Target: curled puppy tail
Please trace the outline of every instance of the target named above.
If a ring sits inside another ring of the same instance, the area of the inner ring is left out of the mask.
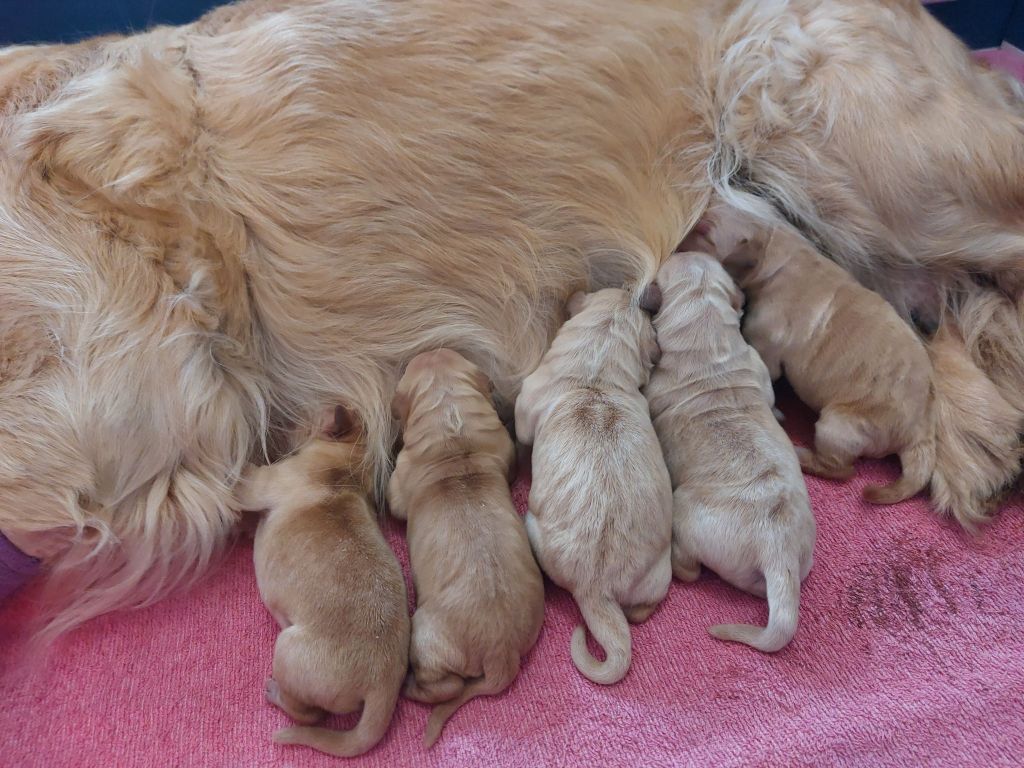
[[[389,727],[398,697],[398,689],[390,690],[376,689],[367,695],[361,717],[355,728],[347,731],[339,731],[316,727],[293,727],[280,730],[274,734],[274,742],[281,744],[304,745],[328,754],[340,757],[353,757],[365,753],[379,742]]]
[[[518,655],[514,655],[503,661],[495,668],[489,668],[485,665],[483,676],[465,685],[460,694],[450,701],[435,706],[430,714],[424,734],[424,748],[429,749],[436,743],[446,723],[463,704],[478,696],[494,695],[506,689],[514,680],[518,674],[520,662]]]
[[[629,669],[631,661],[631,636],[629,626],[621,606],[608,596],[575,596],[587,627],[580,625],[575,628],[571,642],[571,653],[574,663],[582,674],[595,683],[606,685],[614,684],[623,678]],[[588,629],[605,651],[606,659],[603,663],[591,656],[586,644],[586,629]]]
[[[1007,401],[996,386],[974,363],[958,330],[945,321],[928,346],[933,368],[933,403],[936,434],[936,465],[932,480],[932,499],[941,513],[950,514],[966,529],[973,530],[987,519],[995,500],[1019,476],[1021,465],[1020,434],[1023,424],[1020,411]]]
[[[709,628],[708,633],[721,640],[743,643],[766,653],[776,652],[786,646],[796,634],[799,616],[800,578],[794,564],[777,570],[766,570],[765,574],[769,607],[769,620],[766,627],[742,624],[718,625]]]
[[[871,504],[894,504],[910,498],[926,488],[929,484],[935,467],[936,453],[934,431],[931,424],[926,424],[922,430],[923,434],[918,441],[903,451],[900,455],[902,474],[899,480],[887,485],[871,485],[864,489],[863,498]]]

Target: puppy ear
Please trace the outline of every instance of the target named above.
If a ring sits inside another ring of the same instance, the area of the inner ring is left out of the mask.
[[[321,424],[320,432],[322,436],[332,440],[342,440],[357,431],[359,424],[358,418],[348,409],[341,405],[337,405],[332,409],[325,411]]]
[[[577,291],[571,295],[566,305],[566,309],[570,318],[575,316],[585,308],[587,302],[588,296],[585,292]]]
[[[641,309],[651,314],[655,314],[660,310],[662,303],[662,293],[660,287],[656,282],[652,282],[645,287],[642,291],[639,298],[639,305]]]

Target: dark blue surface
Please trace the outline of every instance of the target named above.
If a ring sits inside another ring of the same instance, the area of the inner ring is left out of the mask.
[[[1017,0],[1013,13],[1011,15],[1005,35],[1006,41],[1019,48],[1024,49],[1024,0]]]
[[[210,8],[223,3],[223,0],[0,0],[0,44],[52,41],[69,42],[95,34],[141,30],[158,23],[182,23],[193,20]],[[1005,39],[1019,46],[1024,44],[1024,0],[954,0],[930,5],[931,12],[973,47],[996,47]]]
[[[35,42],[69,42],[101,33],[139,31],[156,24],[176,24],[192,21],[211,7],[224,4],[222,0],[0,0],[0,45]]]
[[[958,35],[972,48],[987,48],[999,46],[1006,36],[1007,27],[1015,6],[1021,0],[954,0],[950,2],[941,2],[926,6],[937,18]]]

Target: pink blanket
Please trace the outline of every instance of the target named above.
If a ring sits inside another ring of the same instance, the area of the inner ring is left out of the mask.
[[[402,701],[386,739],[353,766],[826,766],[1020,766],[1024,760],[1024,518],[1019,500],[1008,506],[977,541],[933,516],[923,498],[885,509],[864,504],[858,494],[867,481],[894,477],[895,463],[863,463],[855,481],[845,485],[807,478],[820,532],[815,565],[804,587],[800,629],[792,645],[772,657],[712,639],[705,627],[724,621],[766,621],[766,604],[706,574],[694,585],[674,584],[666,601],[647,623],[634,629],[634,663],[623,683],[605,689],[585,681],[573,668],[567,649],[579,613],[566,593],[549,585],[545,627],[518,680],[503,696],[473,701],[454,717],[432,752],[419,746],[428,709]],[[328,766],[340,762],[305,749],[273,745],[269,737],[287,718],[262,699],[276,628],[257,597],[249,544],[241,544],[211,576],[190,593],[138,612],[99,619],[65,640],[44,660],[30,654],[19,636],[33,596],[25,592],[0,612],[0,766],[38,768]],[[800,407],[789,405],[788,429],[801,442],[810,436],[810,420]],[[402,534],[394,525],[389,538],[406,563]],[[524,505],[527,485],[519,483],[516,498]]]

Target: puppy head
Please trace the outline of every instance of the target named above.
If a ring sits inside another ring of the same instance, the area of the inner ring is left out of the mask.
[[[666,294],[673,297],[683,294],[715,297],[720,296],[733,312],[740,312],[744,302],[744,297],[721,263],[705,253],[691,252],[674,254],[664,262],[659,270],[657,279]]]
[[[444,347],[415,356],[408,366],[399,383],[392,401],[392,416],[404,426],[408,423],[411,413],[416,408],[416,402],[424,392],[432,389],[447,388],[452,390],[465,389],[478,393],[493,404],[494,384],[483,371],[456,351]]]
[[[740,249],[756,240],[766,228],[766,224],[751,214],[720,201],[710,207],[696,229],[698,241],[706,247],[701,248],[721,261],[733,255]]]

